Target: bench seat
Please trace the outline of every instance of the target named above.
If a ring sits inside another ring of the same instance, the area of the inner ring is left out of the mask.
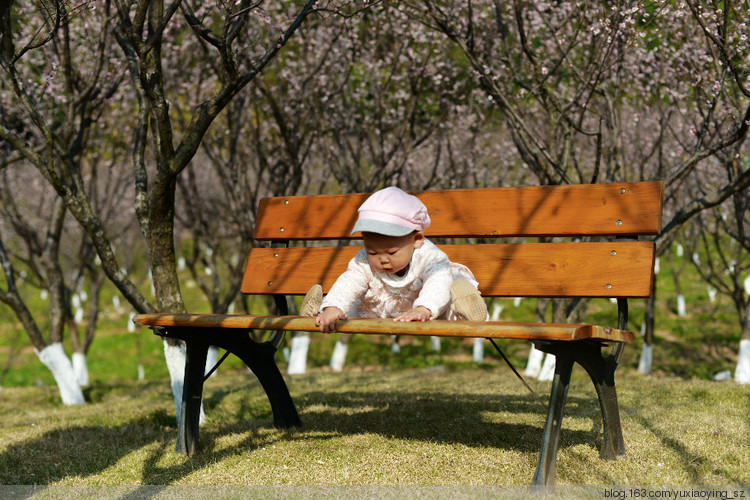
[[[348,319],[337,321],[336,332],[344,333],[378,334],[478,338],[567,341],[586,340],[595,340],[605,342],[634,342],[634,332],[587,324],[530,323],[494,321],[482,322],[435,320],[424,322],[398,322],[388,319]],[[183,314],[157,314],[139,314],[135,319],[138,324],[146,326],[165,327],[219,328],[228,329],[302,331],[315,332],[320,331],[314,322],[314,318],[297,316],[219,315]]]

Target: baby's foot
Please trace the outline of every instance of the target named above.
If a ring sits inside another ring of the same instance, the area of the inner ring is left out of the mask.
[[[470,282],[462,279],[458,279],[452,282],[451,289],[452,303],[451,307],[456,316],[459,320],[478,321],[485,321],[487,318],[487,310],[485,302],[480,293]]]
[[[300,316],[314,316],[318,314],[323,300],[322,286],[320,284],[316,284],[308,291],[304,298],[300,308]]]

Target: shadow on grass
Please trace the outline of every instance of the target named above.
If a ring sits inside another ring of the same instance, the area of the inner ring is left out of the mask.
[[[492,447],[537,455],[540,449],[546,412],[532,396],[496,395],[458,395],[453,393],[390,391],[307,392],[297,396],[296,401],[303,423],[303,427],[285,432],[272,432],[272,415],[265,397],[243,397],[227,402],[235,391],[207,391],[206,408],[214,423],[201,428],[201,451],[190,458],[174,454],[177,431],[173,416],[162,409],[114,426],[92,425],[61,427],[34,438],[9,446],[0,456],[0,484],[51,485],[73,477],[77,483],[117,467],[115,477],[130,484],[158,485],[173,484],[196,471],[231,457],[239,456],[279,441],[327,440],[356,435],[375,434],[390,438],[477,447]],[[584,431],[563,428],[560,449],[577,445],[599,446],[601,424],[596,401],[569,396],[565,416],[593,418],[593,429]],[[230,434],[244,434],[242,439],[219,449],[217,439]]]
[[[434,392],[370,391],[327,392],[315,391],[295,396],[295,402],[302,421],[302,428],[289,430],[283,440],[333,439],[345,436],[376,434],[389,438],[479,447],[492,447],[536,454],[540,451],[547,410],[533,396],[493,395],[472,395]],[[268,407],[259,408],[243,401],[222,417],[223,422],[219,428],[201,433],[202,454],[213,454],[216,438],[227,433],[252,433],[260,428],[258,417],[264,417],[266,422],[273,420]],[[565,414],[568,418],[593,418],[590,430],[574,430],[564,427],[561,433],[560,448],[584,444],[599,447],[601,440],[601,418],[596,400],[584,397],[579,398],[568,396]],[[236,446],[237,452],[262,447],[272,442],[257,436],[252,436]],[[221,400],[227,393],[220,391],[205,399],[207,407],[221,406]]]
[[[524,397],[505,395],[457,395],[453,393],[425,392],[405,392],[353,391],[333,394],[322,392],[313,392],[297,398],[304,429],[333,436],[338,435],[377,434],[390,438],[463,445],[471,447],[494,447],[525,452],[536,452],[540,451],[546,410],[532,396]],[[565,446],[595,442],[594,433],[563,429]],[[569,397],[566,409],[569,415],[576,415],[582,401]]]
[[[173,437],[177,430],[173,417],[162,411],[155,411],[149,414],[116,426],[90,425],[63,427],[46,432],[38,437],[11,445],[0,456],[0,484],[35,485],[42,485],[55,483],[67,477],[85,477],[97,474],[115,465],[126,456],[147,446],[155,446],[161,449],[171,449],[175,446]]]

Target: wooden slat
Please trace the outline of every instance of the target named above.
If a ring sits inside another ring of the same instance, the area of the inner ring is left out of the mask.
[[[663,194],[663,182],[640,182],[586,185],[542,186],[427,191],[415,193],[427,207],[433,223],[427,231],[428,237],[458,237],[562,236],[571,235],[656,235],[661,229],[661,209]],[[254,237],[259,240],[338,239],[351,238],[350,232],[357,217],[357,209],[369,194],[349,194],[266,198],[260,202]]]
[[[442,245],[440,248],[446,252],[451,260],[468,266],[478,280],[480,290],[485,296],[584,297],[649,297],[652,288],[654,253],[653,242],[611,242]],[[293,247],[277,249],[253,248],[248,257],[242,288],[243,293],[256,294],[305,294],[313,284],[320,283],[327,292],[360,247]]]
[[[581,340],[588,339],[618,342],[633,342],[634,336],[632,332],[604,327],[581,324],[556,324],[501,322],[479,322],[435,320],[424,322],[398,322],[388,319],[350,319],[337,321],[336,332],[348,333],[464,337],[471,338],[497,338],[539,340]],[[174,327],[219,328],[306,331],[319,331],[314,322],[314,318],[294,316],[214,315],[202,315],[142,314],[134,317],[134,322],[140,325]]]

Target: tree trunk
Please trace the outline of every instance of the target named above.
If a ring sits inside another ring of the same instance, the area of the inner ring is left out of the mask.
[[[670,267],[675,287],[676,299],[676,310],[679,317],[683,317],[686,316],[686,308],[684,296],[682,292],[679,274],[681,273],[684,266],[684,259],[678,269],[670,253],[669,256]],[[682,257],[684,253],[683,247],[679,244],[677,253],[678,257]]]
[[[160,174],[149,197],[149,229],[148,238],[151,269],[155,294],[157,299],[157,308],[159,312],[182,313],[186,312],[181,293],[178,279],[174,241],[174,217],[175,207],[174,203],[176,182],[174,177],[167,174]]]
[[[104,272],[100,272],[92,277],[86,317],[87,321],[84,336],[80,339],[80,332],[78,328],[78,319],[73,319],[68,310],[68,322],[70,333],[70,338],[73,349],[72,360],[73,368],[76,374],[77,379],[82,388],[89,385],[89,375],[87,365],[87,353],[95,335],[100,309],[100,293],[106,279]]]
[[[164,343],[164,352],[168,370],[171,376],[171,385],[176,413],[176,420],[179,425],[181,416],[182,400],[184,384],[184,375],[186,360],[186,350],[183,343],[176,345],[170,345],[165,338]],[[203,424],[205,417],[203,403],[201,403],[200,412],[199,423]]]
[[[540,373],[542,368],[542,364],[544,357],[544,352],[539,350],[535,348],[533,342],[531,345],[526,367],[524,373],[526,375],[530,377],[538,377]]]
[[[638,369],[639,373],[646,375],[650,373],[652,363],[653,343],[654,339],[655,321],[656,284],[655,278],[652,290],[652,295],[647,301],[647,306],[644,321],[644,329],[643,331],[644,341]]]
[[[298,374],[304,374],[306,371],[306,364],[310,340],[310,336],[308,332],[295,332],[291,339],[291,347],[290,351],[288,369],[287,373],[291,375]]]
[[[40,351],[36,351],[39,358],[52,373],[57,384],[62,400],[63,404],[68,405],[76,405],[85,403],[82,391],[78,383],[72,364],[65,354],[61,343],[53,343],[46,347]]]
[[[744,316],[742,322],[742,331],[739,350],[739,356],[735,372],[735,382],[742,384],[750,384],[750,304],[749,302],[746,308],[745,306]]]
[[[157,178],[149,197],[149,221],[146,235],[149,246],[150,266],[154,291],[157,301],[158,312],[182,313],[186,312],[181,293],[177,272],[176,254],[174,245],[175,177],[166,172],[167,167],[160,164]],[[181,342],[167,337],[164,341],[164,351],[171,382],[177,419],[179,423],[183,387],[184,383],[185,349]]]
[[[77,383],[82,387],[87,387],[89,384],[89,375],[87,367],[87,363],[86,354],[81,352],[73,352],[72,357],[72,365],[76,379]]]

